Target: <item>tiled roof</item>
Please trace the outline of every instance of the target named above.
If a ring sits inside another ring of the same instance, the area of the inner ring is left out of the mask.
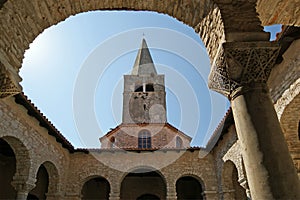
[[[93,152],[97,153],[106,152],[122,152],[126,151],[133,152],[147,152],[160,151],[164,152],[165,151],[190,151],[192,152],[196,150],[200,150],[204,148],[198,147],[180,148],[142,148],[130,147],[128,148],[91,148],[93,149],[87,148],[81,148],[77,149],[78,152],[82,152],[86,153]]]
[[[39,121],[39,125],[42,127],[46,128],[48,130],[48,134],[54,137],[55,137],[57,142],[61,143],[62,147],[66,148],[70,153],[72,153],[76,151],[71,143],[61,134],[59,130],[56,129],[56,128],[43,114],[27,97],[24,93],[19,93],[14,96],[15,98],[15,102],[23,106],[27,109],[27,114],[34,117],[35,118]]]
[[[139,123],[135,124],[121,124],[114,128],[110,130],[110,131],[100,138],[100,141],[104,140],[103,139],[108,137],[113,134],[117,131],[121,129],[122,126],[145,126],[149,125],[149,124],[149,123],[142,123],[138,124]],[[169,128],[179,133],[183,136],[187,138],[189,140],[193,139],[192,138],[181,131],[172,125],[168,123],[164,123],[164,126]],[[158,124],[152,123],[154,124],[150,124],[150,125],[161,125],[159,122]]]
[[[228,128],[232,125],[234,124],[234,120],[232,111],[231,106],[227,111],[225,115],[221,121],[218,126],[215,130],[208,142],[206,146],[206,149],[213,149],[223,137],[227,132],[228,134]]]

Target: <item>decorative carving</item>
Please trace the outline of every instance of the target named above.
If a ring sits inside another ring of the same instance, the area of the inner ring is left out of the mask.
[[[9,71],[5,69],[4,65],[1,62],[0,64],[0,98],[4,98],[10,96],[20,93],[21,89],[14,83],[12,77],[11,79],[10,73]]]
[[[36,186],[35,183],[38,180],[34,179],[30,179],[32,178],[27,179],[23,177],[17,177],[15,178],[14,176],[14,180],[11,183],[11,184],[15,189],[15,190],[19,192],[23,192],[27,193],[29,192]]]
[[[223,48],[220,48],[212,67],[211,72],[209,76],[209,88],[218,92],[226,96],[231,99],[233,94],[238,90],[242,88],[248,88],[258,83],[266,83],[272,69],[274,65],[279,51],[279,47],[276,43],[266,42],[227,42],[222,45]]]

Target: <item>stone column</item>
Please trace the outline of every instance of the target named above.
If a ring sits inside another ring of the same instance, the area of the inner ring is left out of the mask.
[[[205,197],[206,200],[218,200],[219,199],[218,196],[218,192],[217,191],[213,191],[205,190],[204,192],[203,190],[202,196]]]
[[[19,200],[26,200],[29,192],[35,187],[35,185],[36,179],[32,180],[16,179],[14,179],[11,184],[15,189],[17,191],[17,195],[16,199]]]
[[[120,191],[121,185],[116,181],[111,181],[112,185],[111,183],[111,190],[109,196],[109,200],[120,200]]]
[[[176,200],[177,198],[176,188],[175,184],[169,184],[167,187],[167,195],[166,199],[169,200]]]
[[[226,200],[235,200],[235,190],[224,190],[223,193],[223,199]]]
[[[230,99],[238,137],[241,143],[241,149],[245,165],[251,195],[253,199],[300,199],[300,186],[296,171],[289,153],[287,145],[284,137],[271,100],[266,82],[277,57],[278,53],[278,48],[277,44],[269,42],[226,42],[220,49],[212,69],[209,79],[209,87],[225,95]]]
[[[120,193],[118,192],[111,192],[109,198],[109,200],[120,200]]]

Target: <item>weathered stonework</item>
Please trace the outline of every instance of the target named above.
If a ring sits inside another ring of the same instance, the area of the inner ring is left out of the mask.
[[[230,99],[234,97],[238,91],[239,94],[243,90],[247,90],[254,87],[253,83],[266,83],[274,64],[277,57],[278,52],[279,48],[276,44],[272,44],[268,42],[235,42],[231,43],[224,43],[213,65],[209,79],[209,85],[210,89],[214,90],[226,96]]]
[[[277,24],[294,25],[299,26],[300,24],[299,10],[300,2],[296,0],[274,0],[270,5],[270,1],[266,0],[258,0],[257,3],[257,9],[261,21],[264,26],[268,25]]]
[[[279,64],[274,66],[270,75],[270,77],[268,81],[268,85],[270,89],[270,93],[273,101],[275,104],[275,108],[278,114],[279,119],[282,112],[277,109],[278,105],[277,101],[282,101],[280,100],[283,96],[287,96],[282,92],[286,92],[292,85],[296,83],[300,76],[300,57],[299,53],[294,49],[300,49],[300,40],[295,40],[291,45],[289,49],[283,54],[283,61]],[[291,99],[295,98],[294,97],[294,96],[290,98]],[[287,105],[283,105],[284,108]]]
[[[14,102],[14,98],[7,98],[5,101],[1,101],[0,112],[1,120],[0,133],[1,137],[11,145],[15,152],[17,161],[16,172],[13,183],[14,187],[19,189],[18,190],[29,192],[35,185],[34,184],[36,180],[36,174],[40,166],[47,161],[49,169],[48,173],[55,172],[53,175],[57,174],[56,178],[48,180],[52,183],[58,185],[50,185],[49,194],[53,193],[54,194],[59,193],[64,190],[64,186],[61,184],[65,177],[63,169],[68,166],[68,154],[66,150],[62,148],[60,144],[57,143],[53,137],[49,136],[46,129],[42,128],[34,118],[30,118],[24,108]],[[29,184],[28,187],[24,185],[24,181]]]
[[[84,12],[95,10],[147,10],[167,14],[183,22],[199,31],[208,51],[211,61],[213,61],[219,46],[226,40],[225,34],[234,32],[254,32],[261,31],[261,26],[256,13],[258,12],[263,25],[276,23],[287,24],[300,25],[300,19],[297,13],[298,4],[294,1],[277,1],[272,3],[273,9],[270,9],[269,1],[265,0],[258,1],[257,12],[255,8],[255,2],[250,2],[245,0],[234,3],[231,1],[226,2],[209,0],[197,1],[154,1],[154,0],[143,2],[132,0],[123,1],[119,0],[109,1],[91,1],[65,0],[57,2],[53,0],[42,1],[34,0],[29,2],[14,0],[9,1],[2,1],[0,9],[0,30],[2,34],[0,41],[0,61],[5,64],[6,69],[10,69],[11,73],[8,75],[18,82],[22,79],[18,75],[19,69],[21,65],[25,50],[28,49],[29,45],[43,30],[64,20],[69,16]],[[13,81],[18,90],[22,89]],[[287,13],[285,15],[279,14],[283,12]],[[243,4],[243,10],[240,9]],[[234,16],[239,15],[239,17]]]
[[[21,105],[17,104],[11,96],[22,90],[18,84],[21,79],[18,74],[25,51],[33,40],[45,29],[64,20],[69,16],[88,11],[97,10],[148,10],[167,14],[193,27],[203,40],[206,47],[212,63],[216,74],[214,87],[227,95],[231,93],[242,85],[254,81],[265,82],[270,72],[270,68],[262,63],[253,77],[253,68],[249,71],[245,70],[248,64],[240,60],[241,54],[255,55],[259,57],[249,56],[255,63],[263,57],[271,58],[276,50],[271,47],[271,51],[257,51],[254,46],[247,50],[238,45],[226,52],[226,47],[230,42],[265,41],[267,37],[262,31],[262,25],[269,25],[278,23],[300,26],[299,2],[295,0],[275,0],[271,2],[267,0],[259,0],[255,10],[255,1],[242,0],[238,1],[215,1],[209,0],[197,1],[161,1],[115,0],[111,1],[47,0],[43,1],[37,0],[28,1],[20,0],[2,0],[0,4],[0,93],[1,100],[0,105],[0,138],[10,146],[14,153],[16,162],[9,174],[13,174],[12,185],[17,191],[12,198],[25,199],[30,191],[37,185],[37,173],[41,165],[45,167],[49,176],[48,199],[81,199],[83,185],[93,177],[104,177],[110,184],[110,190],[109,199],[114,200],[121,199],[121,184],[128,173],[136,167],[153,167],[153,161],[165,161],[173,155],[181,155],[167,167],[159,168],[159,173],[165,181],[166,189],[166,199],[171,200],[176,199],[176,181],[183,176],[190,176],[196,178],[202,185],[206,199],[241,199],[242,193],[246,192],[249,198],[248,177],[259,176],[256,172],[245,174],[244,164],[245,160],[241,153],[242,141],[237,139],[234,125],[218,139],[211,152],[203,157],[200,149],[157,151],[156,160],[149,155],[144,162],[139,162],[142,152],[120,152],[68,149],[69,144],[64,144],[60,137],[49,135],[49,130]],[[287,52],[283,62],[274,68],[269,81],[271,95],[276,102],[275,106],[285,138],[288,144],[290,154],[299,173],[299,139],[296,134],[299,129],[299,81],[299,64],[296,53],[291,58],[292,52],[300,52],[296,41]],[[106,162],[116,162],[123,170],[117,170],[110,167]],[[130,158],[131,153],[136,155],[132,164],[125,163],[123,159]],[[6,158],[1,160],[1,164],[14,164],[14,159]],[[265,148],[274,148],[266,137],[260,144],[265,143]],[[285,163],[281,161],[272,166],[281,165],[285,171]],[[266,157],[273,165],[272,158],[275,154],[270,157]],[[279,182],[274,175],[272,183]],[[221,60],[227,56],[227,61]],[[267,190],[269,185],[262,189]],[[257,109],[251,108],[252,112]],[[241,190],[242,185],[245,191]]]

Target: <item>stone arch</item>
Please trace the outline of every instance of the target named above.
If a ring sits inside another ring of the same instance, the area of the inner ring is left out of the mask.
[[[204,192],[207,188],[207,185],[205,184],[205,180],[200,174],[190,173],[182,173],[184,174],[179,174],[175,177],[174,181],[174,185],[176,185],[177,180],[178,180],[183,177],[192,177],[196,179],[201,185]]]
[[[110,194],[111,189],[111,185],[107,179],[102,176],[98,176],[94,175],[87,178],[85,180],[81,188],[81,195],[82,199],[96,199],[94,198],[101,199],[108,199]],[[102,187],[103,191],[99,192],[100,191],[98,187]]]
[[[82,177],[80,177],[79,184],[77,184],[75,190],[80,192],[86,182],[94,178],[100,177],[108,181],[108,182],[111,188],[113,182],[112,181],[108,175],[105,175],[100,173],[94,172],[96,173],[92,172],[90,173],[86,176]]]
[[[162,171],[150,166],[143,165],[139,165],[139,166],[134,167],[130,169],[120,177],[120,184],[129,173],[137,171],[142,170],[142,172],[153,171],[157,172],[163,179],[165,183],[167,183],[167,179],[165,174]]]
[[[23,59],[25,50],[28,49],[29,45],[43,30],[64,20],[70,16],[85,12],[99,10],[146,10],[166,14],[179,20],[193,28],[202,27],[199,24],[207,15],[214,16],[210,11],[217,6],[210,0],[200,1],[196,0],[186,1],[180,1],[172,0],[167,2],[163,1],[159,2],[139,2],[138,0],[124,1],[110,1],[106,2],[92,1],[84,1],[80,2],[75,0],[61,1],[58,2],[53,0],[42,1],[34,0],[26,3],[12,0],[3,4],[0,14],[0,29],[4,36],[0,40],[0,47],[1,61],[3,69],[2,70],[4,74],[7,74],[6,79],[11,81],[9,82],[15,85],[15,89],[12,86],[11,90],[21,90],[17,83],[22,79],[17,75]],[[211,30],[205,29],[200,36],[206,35],[206,32]],[[211,35],[205,38],[211,38]],[[211,23],[214,24],[215,20]]]
[[[139,166],[140,167],[136,167],[128,172],[123,174],[120,184],[120,195],[121,199],[136,199],[144,195],[149,195],[156,196],[163,200],[167,198],[167,182],[165,176],[159,170],[155,170],[154,168],[146,166],[145,167]],[[134,187],[136,192],[134,193],[127,193],[126,191],[132,187]]]
[[[268,15],[263,15],[259,20],[256,10],[256,1],[218,1],[206,0],[200,1],[196,0],[186,1],[180,1],[174,0],[157,2],[153,1],[141,2],[137,0],[123,1],[98,1],[94,0],[90,1],[64,0],[60,1],[49,0],[45,1],[34,0],[25,2],[14,0],[2,1],[0,5],[0,30],[3,36],[0,40],[1,71],[5,83],[2,90],[8,90],[2,97],[16,93],[21,90],[19,83],[21,79],[18,75],[19,69],[21,65],[25,50],[29,47],[29,45],[43,30],[64,20],[68,17],[79,13],[98,10],[145,10],[152,11],[169,15],[183,22],[196,30],[204,42],[212,62],[218,52],[219,47],[225,39],[225,31],[227,40],[237,39],[242,38],[248,40],[254,39],[244,33],[256,32],[256,40],[258,36],[258,33],[262,33],[260,19],[269,25],[275,22],[267,21]],[[280,22],[283,24],[289,24],[300,25],[299,15],[287,14]],[[260,0],[258,3],[258,9],[260,14],[268,13],[269,5],[266,0]],[[295,7],[292,1],[284,4],[287,9],[293,13]],[[280,10],[279,0],[276,0],[277,10]],[[260,38],[265,38],[264,34],[259,34]],[[239,33],[243,33],[241,38]]]
[[[222,186],[223,198],[226,199],[247,199],[247,197],[245,189],[240,185],[239,180],[238,169],[235,164],[231,160],[227,160],[223,165],[222,172]]]
[[[15,199],[16,197],[16,191],[12,185],[11,183],[15,174],[16,170],[16,158],[12,148],[10,146],[5,140],[1,139],[0,140],[0,189],[1,187],[0,194],[0,199]]]
[[[5,136],[0,138],[2,139],[8,143],[12,149],[15,155],[16,159],[16,172],[13,179],[13,183],[12,183],[17,190],[19,189],[22,190],[22,189],[17,187],[22,187],[22,182],[29,182],[30,184],[34,184],[35,180],[34,175],[31,164],[32,163],[30,153],[28,149],[23,142],[18,138],[11,136]],[[21,185],[18,184],[20,183]]]
[[[39,166],[36,175],[36,179],[35,186],[28,194],[27,199],[45,199],[47,198],[46,194],[48,193],[49,179],[49,174],[47,170],[43,164]]]
[[[48,174],[48,186],[47,197],[50,196],[54,196],[58,194],[59,193],[60,181],[60,175],[57,167],[53,162],[49,161],[45,161],[36,168],[35,173],[37,176],[39,168],[42,166],[45,168]]]
[[[188,199],[204,199],[204,186],[203,182],[198,176],[192,175],[186,175],[182,176],[176,180],[176,191],[177,197],[179,200]]]
[[[287,142],[289,151],[294,163],[294,165],[297,171],[299,177],[300,173],[300,155],[299,150],[298,150],[300,146],[299,133],[300,118],[299,114],[300,110],[299,108],[300,102],[300,90],[298,86],[298,94],[294,96],[294,97],[285,107],[281,116],[280,121],[281,127],[283,131],[284,136]]]

